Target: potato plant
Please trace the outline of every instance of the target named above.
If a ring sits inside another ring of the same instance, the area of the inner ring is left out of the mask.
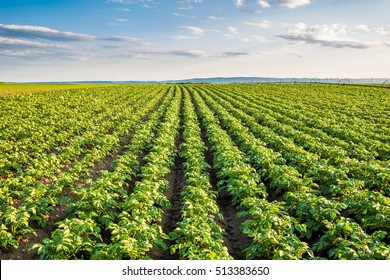
[[[311,84],[151,84],[147,85],[84,86],[64,87],[47,86],[20,94],[5,93],[0,95],[0,258],[9,254],[45,259],[184,259],[193,260],[234,258],[296,260],[309,259],[390,260],[390,122],[388,89],[368,87]]]

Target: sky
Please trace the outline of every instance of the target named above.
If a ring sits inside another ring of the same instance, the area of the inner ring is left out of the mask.
[[[219,77],[330,78],[390,78],[390,0],[198,0],[68,0],[64,1],[50,0],[0,0],[0,81],[15,82],[72,81],[120,81],[139,80],[143,81]]]

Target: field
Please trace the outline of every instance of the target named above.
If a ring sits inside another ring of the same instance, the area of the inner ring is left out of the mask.
[[[24,94],[34,93],[45,92],[56,90],[64,90],[86,88],[91,88],[100,87],[103,85],[93,84],[8,84],[0,82],[0,97]]]
[[[348,85],[300,84],[161,84],[157,85],[78,86],[74,88],[53,86],[31,90],[16,91],[1,85],[0,108],[0,259],[327,259],[358,259],[371,260],[390,259],[390,91],[386,88],[374,88]]]

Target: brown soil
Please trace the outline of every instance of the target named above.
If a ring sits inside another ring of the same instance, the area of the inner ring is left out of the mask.
[[[183,164],[185,160],[180,155],[181,149],[180,145],[184,142],[183,135],[182,110],[183,110],[183,100],[182,98],[179,119],[180,117],[180,121],[178,133],[175,138],[175,146],[177,149],[174,164],[171,168],[170,173],[166,177],[169,186],[165,194],[171,204],[169,208],[164,209],[164,214],[161,226],[162,226],[163,232],[168,235],[176,228],[178,223],[182,220],[181,211],[183,200],[181,192],[184,187],[186,182],[184,168]],[[154,247],[148,255],[154,259],[165,260],[176,260],[180,257],[176,254],[171,255],[169,250],[163,250],[160,248]],[[169,248],[173,243],[168,239],[165,243]]]
[[[241,224],[246,220],[243,218],[239,219],[237,216],[238,212],[235,206],[232,205],[232,197],[227,193],[226,189],[219,191],[217,197],[217,202],[219,209],[223,216],[223,219],[217,219],[218,224],[225,230],[224,244],[227,248],[229,253],[233,258],[237,260],[241,260],[245,259],[245,248],[249,247],[251,243],[251,239],[240,231]],[[212,167],[213,161],[213,157],[212,152],[210,149],[210,144],[207,139],[208,138],[202,137],[208,148],[205,154],[206,162],[211,166],[208,171],[210,176],[210,182],[214,190],[217,190],[218,179],[216,174],[216,170]]]
[[[183,167],[183,158],[177,155],[175,159],[175,164],[173,165],[169,174],[166,178],[169,184],[169,188],[167,190],[165,194],[172,205],[168,208],[164,209],[164,214],[161,226],[162,226],[163,232],[168,235],[176,228],[178,223],[182,220],[181,212],[181,208],[183,200],[180,194],[182,190],[185,185],[185,177]],[[150,255],[153,259],[166,260],[176,260],[180,258],[177,254],[171,255],[169,249],[165,251],[159,248],[153,248]],[[172,241],[168,240],[164,243],[169,247],[172,245]]]
[[[229,253],[234,259],[239,260],[245,259],[245,249],[251,244],[252,240],[240,230],[241,225],[245,220],[244,218],[238,219],[238,212],[236,208],[232,203],[232,197],[224,190],[218,191],[217,186],[219,180],[217,177],[217,170],[213,168],[213,153],[211,149],[211,145],[206,135],[205,128],[201,124],[201,136],[207,148],[205,155],[205,160],[208,164],[211,167],[207,170],[210,176],[210,182],[214,190],[218,192],[217,198],[217,202],[219,209],[223,216],[223,219],[217,219],[218,224],[225,230],[224,244],[227,248]],[[196,106],[195,107],[196,112],[199,116]]]
[[[31,227],[36,233],[36,235],[32,234],[29,234],[19,237],[19,248],[17,249],[10,248],[6,249],[0,253],[0,260],[30,260],[39,259],[37,253],[37,249],[31,250],[31,248],[34,244],[39,243],[45,238],[50,238],[51,234],[57,227],[56,223],[66,218],[69,214],[66,210],[66,204],[59,204],[54,212],[50,216],[48,220],[47,226],[45,228],[41,228],[36,222],[32,222]]]

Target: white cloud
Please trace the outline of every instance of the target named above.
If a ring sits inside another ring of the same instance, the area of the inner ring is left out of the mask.
[[[278,37],[288,40],[293,41],[299,41],[309,43],[318,44],[323,46],[341,48],[349,48],[364,49],[377,46],[384,45],[383,43],[362,41],[356,40],[348,36],[347,31],[345,26],[339,24],[327,25],[320,25],[308,26],[303,23],[299,23],[292,26],[283,34],[278,35]]]
[[[256,35],[254,35],[248,38],[244,38],[243,41],[244,42],[248,42],[265,43],[269,43],[270,41],[270,40],[262,36]]]
[[[8,25],[0,24],[0,36],[7,37],[16,38],[37,39],[37,38],[50,40],[55,41],[83,41],[96,39],[96,36],[85,34],[61,31],[54,29],[49,28],[40,26],[22,25]]]
[[[203,0],[178,0],[180,1],[176,1],[180,4],[184,4],[188,3],[186,4],[197,3],[203,3]]]
[[[246,0],[236,0],[234,1],[237,7],[239,7],[245,4],[246,2]]]
[[[127,4],[131,4],[135,1],[129,0],[107,0],[106,3],[114,3]]]
[[[271,7],[270,1],[271,2],[275,2],[279,3],[279,5],[287,7],[291,9],[306,5],[311,4],[311,0],[276,0],[272,1],[268,0],[257,0],[257,4],[261,6],[262,8],[266,8]],[[234,1],[237,7],[241,7],[242,6],[248,2],[247,0],[236,0]]]
[[[377,33],[381,35],[385,36],[390,34],[390,26],[386,26],[388,27],[377,27],[373,29],[375,33]]]
[[[293,9],[297,7],[306,5],[311,4],[311,1],[309,0],[279,0],[280,5],[285,6],[289,8]]]
[[[258,0],[257,2],[262,8],[266,8],[270,7],[270,5],[268,1],[264,0]]]
[[[270,22],[268,20],[264,20],[260,22],[244,22],[244,24],[251,26],[257,27],[265,29],[270,28]]]
[[[166,51],[165,54],[170,55],[178,56],[182,56],[194,58],[222,58],[233,57],[250,55],[252,53],[244,51],[240,52],[241,51],[220,52],[205,51],[199,50],[169,50],[171,51]]]
[[[370,32],[371,30],[368,26],[364,24],[360,24],[360,25],[355,26],[355,29],[362,30],[360,31]]]
[[[193,6],[188,6],[184,7],[179,7],[176,9],[184,11],[188,10],[192,10],[193,8]]]
[[[25,50],[11,50],[5,49],[7,50],[1,50],[0,48],[0,56],[18,57],[30,57],[34,55],[37,55],[38,53],[37,51]],[[44,52],[38,52],[42,54]]]
[[[172,37],[174,40],[189,40],[197,38],[197,37],[185,35],[176,35]]]
[[[20,39],[8,38],[4,38],[0,37],[0,49],[10,48],[12,47],[13,49],[18,48],[45,48],[66,49],[71,49],[71,47],[64,45],[54,44],[50,44],[39,42],[29,41]]]
[[[151,8],[155,6],[156,5],[156,1],[154,0],[107,0],[106,3],[116,3],[130,5],[134,4],[138,4],[145,8]]]
[[[226,37],[229,38],[236,38],[240,37],[240,34],[238,28],[231,26],[229,26],[225,29],[227,29],[227,33],[223,35]]]
[[[203,0],[182,0],[178,1],[175,2],[181,6],[177,7],[177,9],[183,11],[188,10],[192,10],[195,8],[190,4],[198,4],[203,3]]]
[[[116,21],[122,23],[128,22],[128,20],[126,19],[121,18],[117,18]]]
[[[210,53],[204,51],[196,50],[172,50],[174,51],[170,51],[166,53],[169,54],[180,56],[192,57],[201,58],[209,57]]]
[[[29,59],[56,60],[67,59],[76,60],[85,60],[95,56],[104,55],[104,53],[99,53],[98,49],[91,51],[90,47],[94,45],[94,41],[108,41],[129,43],[141,46],[145,46],[150,44],[146,41],[138,38],[123,36],[97,37],[92,35],[61,31],[45,27],[24,25],[8,25],[0,24],[0,56],[11,56]],[[89,46],[85,45],[81,47],[78,44],[73,46],[61,44],[48,43],[48,40],[58,42],[66,42],[70,44],[75,42],[84,41],[92,42]],[[122,44],[126,47],[130,44]]]
[[[189,31],[193,37],[201,37],[203,36],[205,31],[202,28],[194,26],[181,26],[180,28],[184,30]]]
[[[187,31],[191,34],[187,35],[177,35],[173,36],[173,39],[178,40],[184,40],[197,39],[203,37],[205,32],[202,28],[194,26],[181,26],[180,28],[183,30]]]
[[[52,44],[48,43],[31,41],[22,39],[10,38],[4,38],[0,37],[0,56],[17,57],[32,60],[84,60],[88,59],[92,55],[75,49],[69,46],[60,44]]]
[[[229,31],[229,33],[236,35],[240,34],[239,33],[237,28],[235,27],[229,26],[228,28],[227,26],[227,30]]]
[[[157,3],[153,0],[139,0],[138,3],[139,1],[141,5],[145,8],[151,8],[155,6],[156,4]]]
[[[243,51],[217,51],[193,49],[172,49],[150,48],[139,48],[141,49],[132,50],[126,53],[127,52],[118,53],[117,57],[135,57],[145,59],[150,59],[155,56],[159,57],[164,56],[189,57],[187,58],[213,58],[215,59],[250,55],[253,52]]]
[[[150,44],[146,41],[142,39],[138,38],[123,36],[112,36],[110,37],[102,38],[103,40],[119,42],[128,42],[141,45],[146,45]]]
[[[128,8],[115,8],[114,10],[120,11],[129,12],[132,10]]]
[[[211,16],[207,17],[211,20],[224,20],[227,18],[223,17]]]

